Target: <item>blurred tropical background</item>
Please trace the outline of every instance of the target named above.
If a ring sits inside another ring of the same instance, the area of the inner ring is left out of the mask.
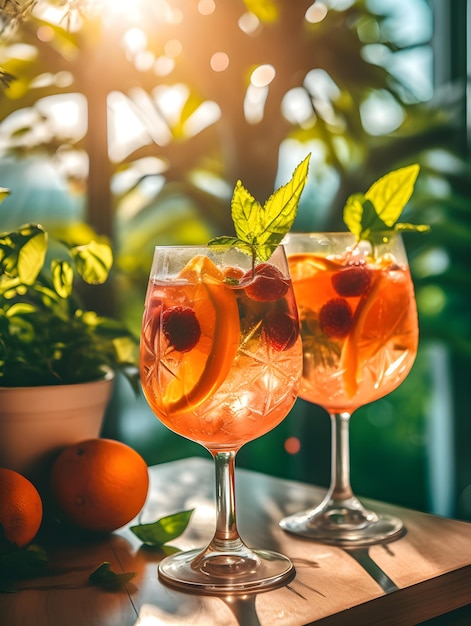
[[[422,169],[403,221],[431,224],[431,233],[404,235],[416,289],[421,333],[418,359],[406,382],[390,396],[357,411],[351,423],[352,484],[357,494],[462,519],[471,519],[471,191],[469,74],[471,65],[469,0],[230,0],[0,0],[0,184],[13,192],[0,206],[1,232],[32,221],[76,242],[98,235],[111,241],[116,259],[112,278],[92,304],[103,312],[118,315],[138,333],[154,244],[204,243],[214,235],[231,234],[230,199],[238,178],[262,202],[290,176],[296,164],[311,152],[310,174],[293,230],[345,230],[341,215],[346,198],[395,168],[418,162]],[[240,450],[238,466],[327,486],[330,472],[330,425],[327,413],[299,399],[286,420],[275,430]],[[208,452],[164,428],[152,414],[141,394],[137,399],[125,381],[118,381],[102,434],[130,443],[152,464]]]

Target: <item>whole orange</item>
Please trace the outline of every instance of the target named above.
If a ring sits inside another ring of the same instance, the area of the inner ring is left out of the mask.
[[[134,449],[124,443],[109,439],[96,438],[83,441],[66,447],[55,460],[51,472],[51,493],[62,517],[73,525],[92,532],[110,532],[123,526],[134,518],[141,511],[147,496],[149,481],[148,469],[145,461]]]
[[[6,539],[20,548],[26,546],[36,535],[41,525],[43,509],[41,498],[35,486],[24,476],[13,470],[0,467],[0,524],[3,528]]]

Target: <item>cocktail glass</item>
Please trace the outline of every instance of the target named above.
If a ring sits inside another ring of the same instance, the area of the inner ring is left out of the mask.
[[[415,360],[418,341],[418,324],[413,286],[401,235],[392,231],[380,236],[374,246],[364,241],[357,243],[352,233],[289,233],[283,241],[286,250],[300,317],[304,357],[303,376],[299,396],[324,408],[330,414],[332,435],[331,468],[331,484],[320,506],[285,517],[279,524],[288,532],[327,543],[345,546],[365,545],[396,538],[404,532],[402,520],[394,516],[384,515],[366,508],[354,494],[350,480],[349,426],[351,414],[358,408],[390,393],[406,378]]]
[[[279,245],[266,263],[254,263],[252,257],[234,247],[179,246],[159,247],[155,250],[146,297],[142,328],[140,362],[142,387],[146,398],[155,415],[171,430],[204,446],[214,458],[216,479],[216,531],[207,548],[177,553],[163,559],[158,566],[159,577],[170,585],[203,593],[228,594],[270,589],[288,582],[294,574],[294,567],[286,556],[268,550],[250,549],[240,537],[237,529],[234,485],[236,453],[242,445],[270,431],[284,419],[295,401],[302,373],[302,351],[297,310],[284,249]]]

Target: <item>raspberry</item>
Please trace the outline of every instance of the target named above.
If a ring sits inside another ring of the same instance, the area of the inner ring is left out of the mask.
[[[319,313],[319,322],[321,330],[328,336],[334,338],[342,338],[346,336],[351,328],[352,320],[352,310],[348,302],[342,298],[333,298],[323,305]]]
[[[283,351],[288,349],[294,345],[299,334],[299,325],[297,320],[295,320],[286,313],[279,310],[273,310],[264,318],[264,330],[272,347],[277,351]]]
[[[173,306],[166,309],[162,315],[162,327],[163,333],[170,345],[176,350],[180,352],[188,352],[196,345],[200,337],[201,333],[200,325],[193,310],[189,307],[181,306]]]
[[[332,283],[334,288],[338,295],[345,297],[357,297],[365,293],[368,289],[371,283],[372,277],[372,271],[363,265],[349,265],[332,275]]]
[[[245,281],[253,279],[245,289],[246,293],[251,299],[264,302],[277,300],[281,298],[287,293],[289,286],[289,281],[283,278],[281,271],[273,265],[268,263],[261,263],[255,269],[255,275],[254,278],[251,271],[245,273],[241,285]]]

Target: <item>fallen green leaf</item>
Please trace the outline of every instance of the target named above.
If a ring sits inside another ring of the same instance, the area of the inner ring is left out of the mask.
[[[118,574],[112,571],[109,562],[104,562],[89,576],[89,580],[92,585],[100,587],[106,590],[114,591],[118,590],[128,583],[133,578],[136,576],[136,572],[127,572]]]
[[[41,546],[34,544],[30,544],[23,548],[19,548],[15,545],[7,542],[3,535],[0,544],[0,592],[12,592],[16,591],[16,581],[37,577],[42,575],[46,572],[48,565],[48,560],[46,552]]]
[[[167,543],[180,536],[185,530],[195,509],[191,509],[164,517],[152,523],[142,524],[129,528],[144,544],[157,548],[161,548]],[[166,550],[177,551],[170,546],[166,546]]]

